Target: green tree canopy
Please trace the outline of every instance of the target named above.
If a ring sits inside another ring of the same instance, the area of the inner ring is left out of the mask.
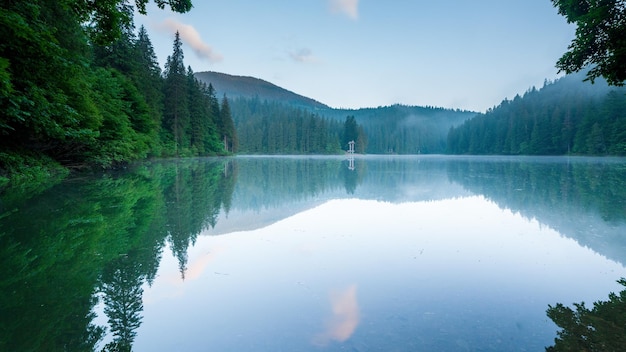
[[[588,66],[592,67],[586,78],[592,81],[596,78],[602,76],[612,85],[623,85],[626,78],[626,0],[552,0],[553,4],[569,23],[577,24],[576,37],[569,46],[569,50],[557,61],[557,67],[561,71],[568,73],[576,72]]]
[[[69,3],[71,7],[83,22],[92,24],[90,33],[93,41],[99,44],[111,43],[120,37],[122,28],[132,23],[132,10],[128,0],[77,0],[73,1],[62,1],[59,3]],[[192,7],[191,0],[155,0],[156,5],[163,10],[167,5],[172,11],[182,13],[190,11]],[[134,3],[139,13],[143,14],[147,14],[146,6],[149,0],[135,0]]]

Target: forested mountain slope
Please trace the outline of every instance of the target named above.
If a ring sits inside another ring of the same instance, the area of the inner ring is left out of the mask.
[[[446,149],[446,138],[448,131],[451,127],[459,125],[475,116],[475,112],[432,107],[411,106],[395,104],[390,106],[352,110],[337,109],[326,113],[327,116],[341,118],[349,115],[354,116],[363,129],[368,141],[366,152],[372,154],[424,154],[444,153]]]
[[[512,100],[505,99],[501,104],[449,131],[447,143],[448,153],[460,154],[558,155],[569,154],[592,155],[626,155],[626,89],[607,85],[603,79],[597,79],[595,83],[583,82],[585,72],[566,76],[554,82],[545,82],[541,89],[531,88],[522,96],[517,96]]]
[[[449,129],[475,116],[475,112],[430,107],[395,105],[373,108],[351,109],[334,109],[312,99],[298,95],[268,82],[256,78],[237,76],[214,72],[199,72],[194,75],[199,81],[213,86],[218,96],[226,95],[231,103],[232,113],[239,139],[239,151],[243,153],[291,154],[298,153],[334,153],[347,147],[342,139],[342,123],[350,116],[355,118],[361,132],[356,148],[358,152],[373,154],[397,154],[444,153],[446,149],[446,139]]]
[[[258,97],[262,100],[266,100],[308,109],[328,109],[329,107],[319,102],[312,99],[295,93],[266,81],[261,79],[252,77],[231,75],[217,72],[207,71],[195,73],[195,77],[200,81],[213,86],[218,97],[225,95],[230,99],[241,98],[254,98]]]

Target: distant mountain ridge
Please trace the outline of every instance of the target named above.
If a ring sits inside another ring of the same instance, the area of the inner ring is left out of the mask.
[[[229,98],[237,132],[240,137],[240,150],[249,153],[295,153],[298,145],[306,150],[305,153],[318,153],[332,149],[332,145],[321,146],[310,142],[314,140],[321,143],[321,138],[312,138],[312,131],[323,131],[323,128],[311,126],[328,124],[318,119],[325,119],[341,124],[349,116],[353,116],[362,129],[364,138],[360,142],[364,152],[370,154],[428,154],[445,153],[447,134],[451,127],[455,127],[476,116],[476,112],[457,110],[428,106],[393,105],[355,109],[334,109],[317,101],[297,94],[260,79],[251,77],[236,76],[214,72],[200,72],[195,74],[197,79],[203,82],[212,84],[217,93],[218,97],[224,94]],[[308,123],[299,123],[295,120],[306,117]],[[337,138],[342,132],[336,132],[331,138]]]
[[[200,81],[212,85],[220,99],[224,94],[230,99],[241,97],[246,98],[252,98],[259,97],[260,99],[280,102],[288,105],[312,109],[330,109],[330,107],[313,99],[298,94],[261,79],[247,76],[239,76],[211,71],[195,72],[195,77]]]

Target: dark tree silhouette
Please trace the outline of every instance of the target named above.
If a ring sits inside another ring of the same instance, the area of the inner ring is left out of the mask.
[[[569,46],[569,51],[562,56],[557,63],[559,70],[568,73],[576,72],[588,66],[592,67],[586,78],[592,81],[596,78],[602,76],[612,85],[623,85],[626,78],[626,23],[624,19],[626,15],[626,0],[602,0],[598,1],[578,0],[552,0],[553,4],[568,21],[577,25],[576,37]]]
[[[610,292],[608,301],[598,301],[594,303],[592,309],[588,309],[583,302],[579,304],[574,304],[575,310],[560,303],[555,306],[550,305],[547,314],[561,329],[558,333],[554,346],[547,347],[546,351],[552,352],[569,351],[623,351],[626,344],[626,289],[617,294]],[[619,283],[626,286],[626,279],[622,278]]]

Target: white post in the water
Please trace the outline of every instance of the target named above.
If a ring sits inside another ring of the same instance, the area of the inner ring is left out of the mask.
[[[351,170],[355,170],[354,161],[355,145],[355,141],[351,140],[353,141],[348,142],[349,148],[347,152],[348,154],[348,158],[349,164],[348,168]]]

